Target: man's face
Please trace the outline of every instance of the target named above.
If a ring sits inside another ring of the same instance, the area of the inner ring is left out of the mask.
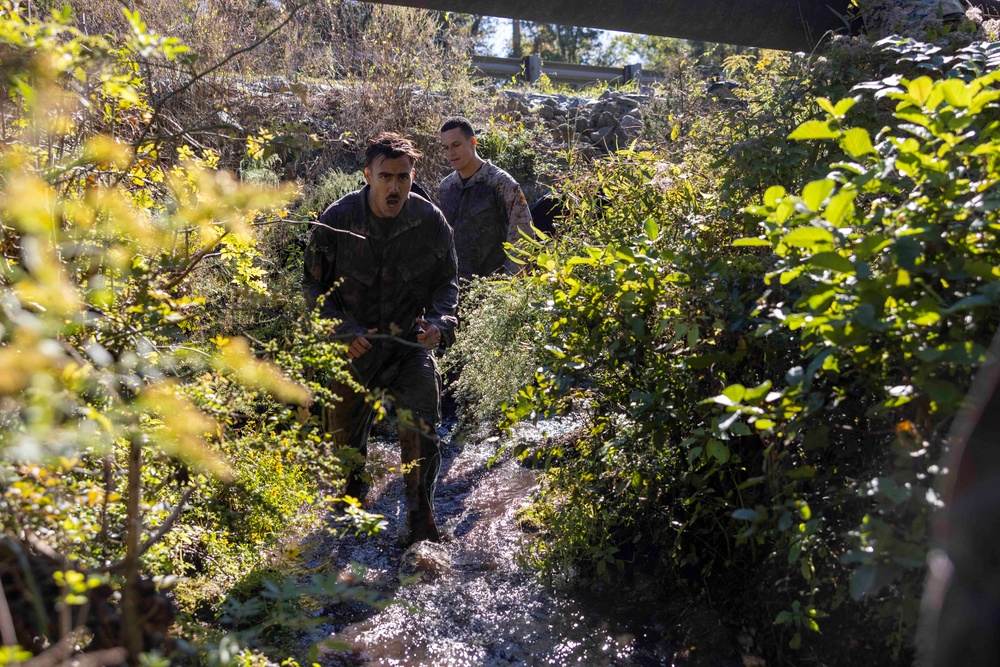
[[[370,186],[369,203],[372,210],[378,217],[389,218],[397,217],[405,203],[411,187],[414,173],[413,162],[407,155],[396,158],[386,158],[382,156],[377,156],[369,167],[365,168],[364,173],[366,181]]]
[[[453,169],[461,173],[474,163],[476,152],[476,140],[474,136],[466,137],[460,128],[453,128],[441,133],[442,146],[446,158]]]

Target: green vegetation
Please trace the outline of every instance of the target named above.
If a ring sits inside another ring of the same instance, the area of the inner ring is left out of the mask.
[[[944,437],[998,324],[1000,290],[993,188],[1000,175],[996,121],[1000,74],[986,66],[995,45],[981,42],[918,67],[931,46],[897,38],[875,46],[884,56],[877,81],[860,83],[847,98],[817,98],[789,115],[803,121],[787,136],[747,137],[710,167],[689,138],[685,162],[666,164],[654,153],[623,153],[576,182],[578,204],[568,238],[535,254],[527,284],[544,295],[536,301],[535,336],[541,344],[540,368],[507,413],[511,421],[557,413],[583,404],[591,426],[572,446],[549,451],[546,488],[533,513],[544,536],[529,546],[529,559],[553,576],[604,579],[652,569],[662,581],[680,581],[737,607],[767,635],[769,650],[833,664],[910,663],[931,513],[940,503],[934,491]],[[749,133],[784,101],[774,96],[727,135]],[[777,163],[726,163],[749,148],[774,156]],[[776,166],[792,186],[760,189]],[[852,649],[822,632],[859,638]],[[734,201],[760,201],[733,215]]]
[[[526,545],[525,559],[556,583],[647,586],[649,595],[704,595],[757,630],[755,651],[772,663],[910,664],[927,535],[944,436],[998,323],[1000,286],[995,185],[1000,176],[996,46],[971,40],[972,28],[938,30],[937,42],[841,40],[821,57],[692,48],[667,39],[640,44],[669,75],[643,110],[644,132],[634,148],[594,162],[547,137],[473,84],[466,65],[476,22],[415,10],[340,3],[279,8],[247,2],[230,17],[153,2],[144,17],[91,0],[48,15],[0,0],[0,442],[0,566],[16,561],[26,588],[4,588],[5,599],[40,634],[87,624],[87,608],[120,596],[121,631],[106,646],[153,665],[174,648],[176,660],[223,665],[264,661],[245,647],[295,637],[316,599],[356,599],[377,606],[378,596],[330,576],[307,576],[296,563],[300,543],[318,530],[338,491],[349,452],[333,451],[311,415],[334,400],[326,380],[344,376],[344,347],[328,342],[329,324],[307,317],[300,294],[301,252],[316,213],[360,183],[354,152],[377,130],[405,130],[427,151],[417,178],[431,190],[444,170],[436,135],[441,118],[461,112],[483,127],[483,154],[522,179],[557,186],[568,207],[558,237],[521,245],[526,270],[516,278],[474,282],[463,291],[462,331],[443,366],[463,369],[455,386],[465,425],[493,427],[570,411],[586,419],[574,438],[534,443],[522,453],[544,463],[543,488],[523,519],[540,530]],[[139,617],[171,579],[180,617]],[[705,95],[705,78],[723,72],[740,83],[731,100]],[[351,505],[342,518],[359,532],[380,530],[378,519]],[[31,587],[45,591],[45,606],[30,603]]]

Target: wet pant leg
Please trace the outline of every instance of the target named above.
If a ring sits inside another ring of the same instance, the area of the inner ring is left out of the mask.
[[[387,389],[394,401],[397,412],[401,458],[403,464],[406,505],[406,523],[409,530],[409,541],[429,540],[438,541],[440,537],[435,522],[433,501],[437,477],[441,467],[440,444],[435,430],[440,417],[440,382],[436,362],[432,352],[418,349],[401,360]]]
[[[348,474],[345,494],[361,499],[365,493],[364,460],[367,455],[367,445],[375,414],[372,405],[367,401],[365,393],[358,393],[352,387],[333,380],[331,390],[342,399],[340,403],[323,408],[323,426],[326,433],[330,435],[334,444],[339,447],[354,448],[362,459],[352,466]]]

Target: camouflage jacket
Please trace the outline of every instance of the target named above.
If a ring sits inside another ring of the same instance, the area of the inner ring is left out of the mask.
[[[338,320],[337,332],[347,342],[375,327],[379,334],[397,335],[414,342],[421,328],[414,321],[421,316],[440,328],[442,342],[447,345],[454,341],[455,315],[458,294],[457,267],[452,231],[439,209],[428,201],[411,192],[399,216],[393,220],[391,229],[377,231],[371,230],[366,188],[347,195],[334,203],[322,213],[305,251],[303,288],[308,306],[315,309],[320,296],[326,295],[321,307],[322,317]]]
[[[439,193],[440,206],[454,230],[460,278],[467,279],[482,275],[490,275],[505,269],[508,274],[517,273],[519,266],[507,257],[503,247],[505,242],[516,242],[523,232],[531,236],[531,216],[524,195],[516,181],[506,172],[488,161],[463,185],[458,172],[452,172],[441,183]]]

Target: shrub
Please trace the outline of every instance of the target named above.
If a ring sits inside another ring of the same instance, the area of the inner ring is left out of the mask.
[[[570,398],[582,397],[591,423],[586,437],[548,453],[550,468],[538,513],[547,520],[542,540],[529,547],[529,558],[552,571],[598,577],[653,568],[710,590],[761,617],[761,627],[775,626],[774,655],[783,647],[836,665],[868,660],[906,664],[911,657],[929,514],[938,503],[933,487],[945,432],[1000,320],[993,191],[997,165],[998,74],[986,69],[992,45],[980,44],[926,64],[927,45],[890,41],[879,45],[899,54],[899,70],[921,61],[929,76],[888,76],[835,103],[819,98],[820,117],[800,124],[790,137],[829,159],[817,167],[822,176],[795,190],[774,186],[748,214],[764,218],[762,236],[725,243],[744,223],[727,227],[683,180],[670,180],[664,193],[648,183],[655,159],[621,159],[597,178],[613,205],[587,227],[589,244],[537,253],[533,286],[553,290],[538,306],[541,366],[509,412],[510,420],[564,411]],[[893,100],[892,123],[876,135],[846,120],[872,91],[876,99]],[[850,650],[818,633],[824,627],[859,640]]]

